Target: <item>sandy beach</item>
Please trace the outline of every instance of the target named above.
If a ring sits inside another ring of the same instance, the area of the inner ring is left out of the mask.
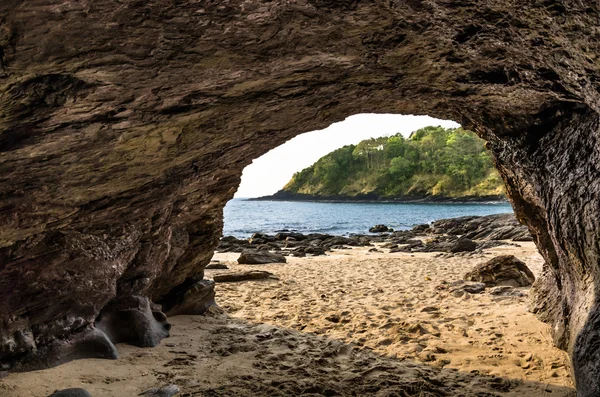
[[[171,318],[172,336],[152,350],[119,344],[120,358],[116,361],[80,360],[47,370],[10,375],[0,380],[0,395],[11,397],[43,397],[58,389],[81,386],[96,396],[135,396],[153,387],[175,384],[181,389],[180,396],[247,396],[278,395],[337,396],[574,396],[574,391],[567,354],[553,347],[548,327],[527,311],[528,288],[517,288],[523,296],[494,296],[487,292],[457,296],[449,292],[446,284],[462,279],[463,275],[477,264],[500,254],[513,254],[525,262],[537,276],[544,262],[532,242],[522,242],[515,246],[500,246],[480,253],[448,256],[435,253],[403,253],[369,252],[367,247],[337,250],[324,257],[288,258],[287,264],[237,265],[237,253],[217,253],[214,258],[227,265],[231,270],[206,270],[207,279],[221,273],[242,270],[268,270],[280,279],[217,284],[217,302],[220,307],[203,316],[180,316]]]

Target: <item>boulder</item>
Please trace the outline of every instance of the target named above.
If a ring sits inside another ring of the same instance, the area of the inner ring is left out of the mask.
[[[312,245],[305,248],[304,247],[304,251],[307,255],[308,254],[315,256],[318,256],[325,255],[325,251],[322,247],[318,246],[312,246]]]
[[[286,263],[286,260],[284,256],[279,254],[273,253],[266,251],[256,251],[244,250],[240,256],[237,260],[239,264],[246,264],[255,265],[259,264],[280,263]]]
[[[532,239],[527,227],[519,223],[513,213],[507,214],[497,214],[485,216],[469,216],[438,220],[434,222],[431,227],[431,233],[438,234],[461,235],[474,240],[502,240],[525,241],[531,241]]]
[[[474,241],[470,239],[465,237],[461,237],[449,246],[448,252],[454,253],[461,252],[468,252],[475,251],[477,247],[477,245]]]
[[[382,233],[390,231],[393,231],[385,225],[380,224],[372,227],[369,230],[370,233]]]
[[[468,281],[482,282],[489,286],[500,286],[523,287],[532,285],[535,279],[534,275],[524,262],[512,255],[501,255],[477,266],[465,275],[464,279]]]
[[[430,229],[430,225],[428,224],[422,224],[418,225],[415,225],[411,230],[411,232],[418,234],[420,234],[424,233]]]

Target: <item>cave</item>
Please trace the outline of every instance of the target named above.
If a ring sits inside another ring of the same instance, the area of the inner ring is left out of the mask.
[[[212,286],[202,275],[221,234],[223,205],[235,194],[243,168],[260,155],[303,132],[319,129],[357,113],[425,114],[455,121],[481,135],[488,143],[519,219],[527,224],[546,263],[544,276],[535,286],[534,311],[553,328],[556,344],[571,354],[579,396],[600,396],[600,303],[598,299],[600,211],[598,158],[599,121],[598,4],[571,0],[534,0],[520,4],[497,0],[300,0],[292,2],[228,1],[109,1],[5,0],[0,7],[0,223],[0,364],[11,371],[45,368],[77,357],[116,356],[112,339],[151,347],[169,332],[167,315],[201,313],[213,300]]]

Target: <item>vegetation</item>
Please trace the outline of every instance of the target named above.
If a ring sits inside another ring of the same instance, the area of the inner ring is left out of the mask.
[[[342,196],[351,197],[361,194],[369,194],[384,198],[402,198],[432,196],[455,197],[502,195],[504,191],[502,181],[494,168],[489,154],[484,147],[484,142],[473,133],[462,129],[445,129],[441,127],[427,127],[414,132],[407,140],[401,134],[362,141],[356,145],[345,146],[328,154],[309,167],[295,174],[289,183],[282,189],[287,193],[298,193],[319,196]]]

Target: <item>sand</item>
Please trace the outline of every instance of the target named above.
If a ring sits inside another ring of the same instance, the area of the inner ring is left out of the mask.
[[[95,396],[135,396],[149,388],[175,383],[182,391],[180,396],[334,396],[338,395],[369,396],[574,396],[574,391],[567,354],[553,347],[548,327],[527,311],[528,288],[520,288],[523,297],[496,297],[487,293],[452,296],[442,283],[458,280],[476,264],[500,254],[513,254],[527,263],[535,275],[541,271],[542,259],[532,243],[519,243],[520,247],[506,246],[487,250],[482,254],[441,258],[435,253],[370,253],[366,247],[337,251],[327,256],[289,259],[287,264],[258,265],[236,265],[237,253],[216,254],[215,258],[228,265],[232,271],[259,269],[273,272],[280,279],[217,284],[217,300],[223,311],[213,310],[207,316],[180,316],[169,319],[173,325],[172,336],[155,349],[142,349],[124,345],[118,345],[121,357],[117,360],[81,360],[43,371],[12,375],[0,380],[0,396],[43,397],[60,388],[84,387]],[[207,278],[228,270],[206,270]]]

